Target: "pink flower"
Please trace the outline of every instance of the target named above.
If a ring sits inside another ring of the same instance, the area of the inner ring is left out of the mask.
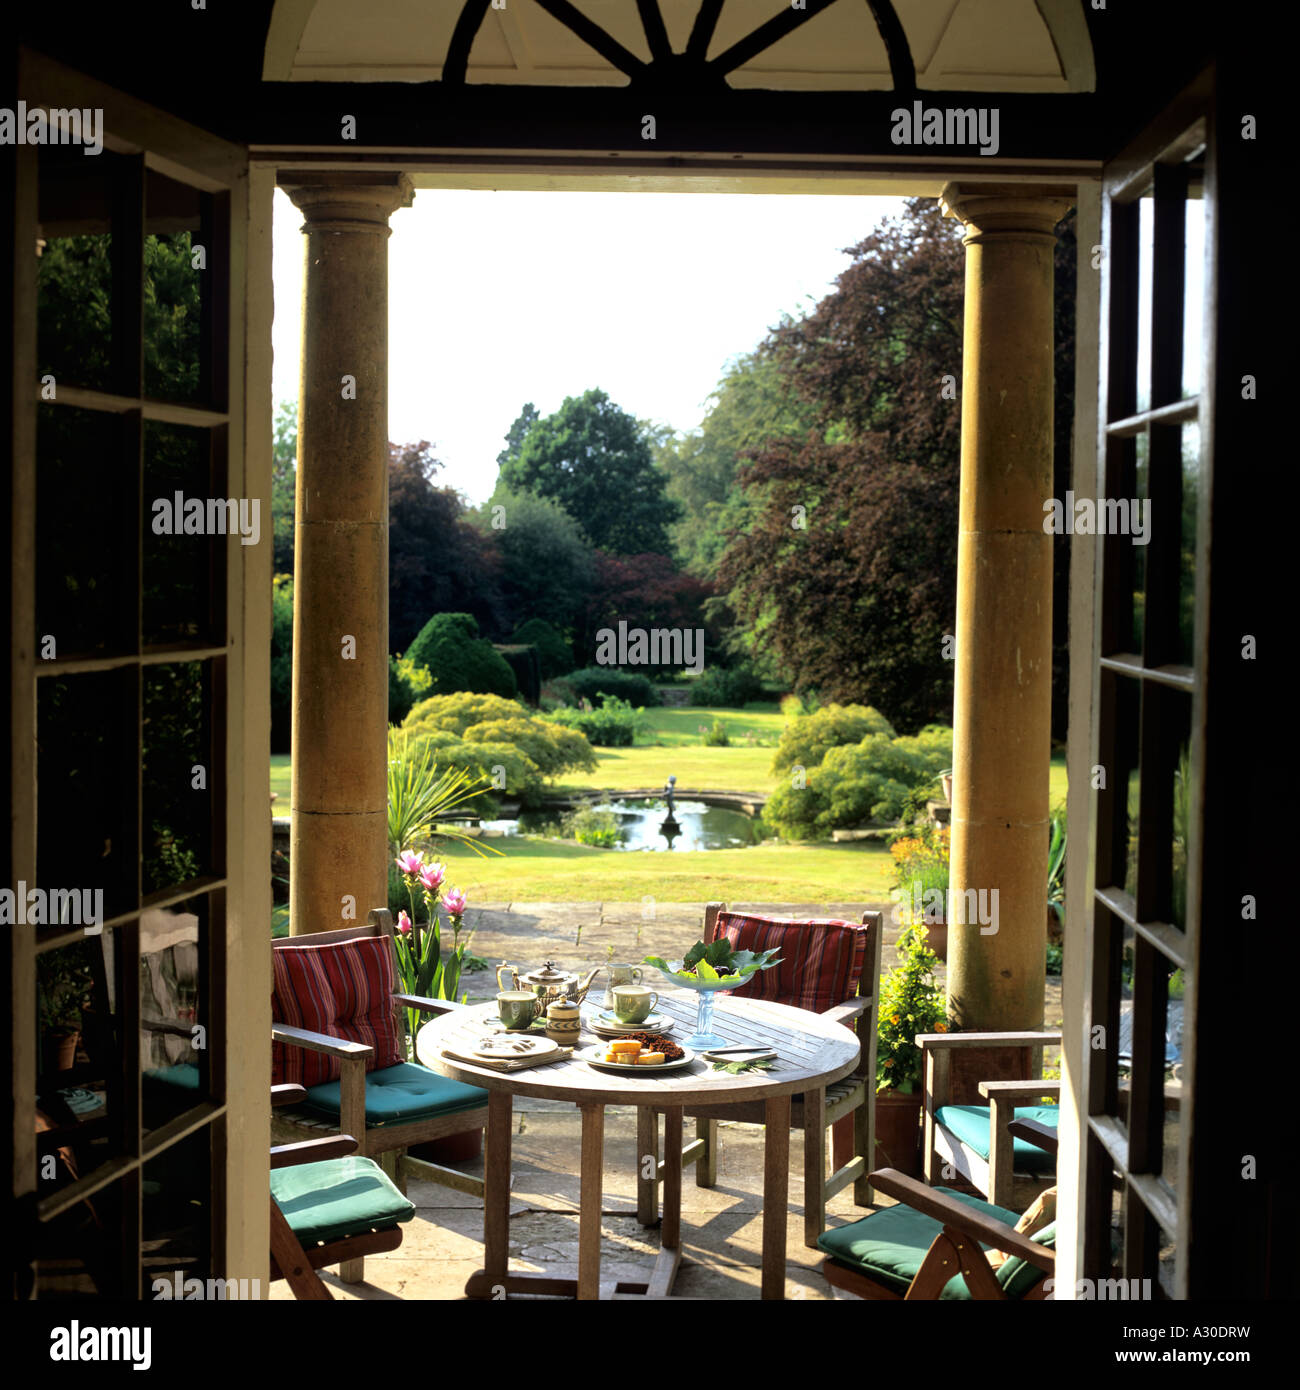
[[[410,935],[412,928],[412,922],[407,912],[403,910],[399,913],[398,924],[398,929],[401,934],[406,935]]]
[[[419,874],[423,864],[421,856],[413,851],[408,850],[396,857],[395,862],[403,874],[412,878]]]
[[[443,906],[450,916],[459,917],[466,911],[467,899],[465,893],[460,890],[452,888],[443,896]]]
[[[419,881],[425,892],[432,895],[439,889],[445,879],[445,865],[438,863],[431,863],[421,866],[418,872]]]

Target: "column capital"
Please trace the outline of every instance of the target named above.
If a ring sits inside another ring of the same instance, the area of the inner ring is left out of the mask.
[[[941,190],[939,200],[944,216],[960,220],[967,229],[965,245],[993,236],[1019,238],[1031,236],[1055,237],[1055,227],[1076,201],[1076,187],[1066,184],[967,183],[949,182]]]
[[[342,170],[295,170],[280,172],[276,182],[305,214],[304,232],[321,231],[341,231],[389,233],[388,219],[395,210],[412,205],[415,191],[410,177],[404,173],[388,173]]]

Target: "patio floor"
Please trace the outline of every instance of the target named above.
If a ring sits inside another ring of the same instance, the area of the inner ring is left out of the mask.
[[[615,961],[638,961],[650,951],[671,959],[699,939],[703,908],[700,904],[654,904],[649,917],[640,901],[583,904],[494,904],[466,914],[475,929],[472,950],[495,965],[504,960],[530,970],[547,957],[572,970],[605,962],[612,943]],[[721,1122],[717,1187],[697,1188],[692,1167],[684,1174],[682,1212],[683,1261],[674,1290],[676,1296],[703,1299],[758,1298],[761,1258],[763,1131],[759,1126]],[[580,1128],[579,1110],[567,1102],[515,1099],[510,1249],[513,1269],[576,1278],[577,1264]],[[323,1275],[337,1299],[461,1299],[466,1281],[482,1264],[482,1204],[479,1199],[430,1184],[411,1182],[407,1192],[418,1208],[398,1251],[366,1259],[366,1282],[347,1286],[329,1271]],[[645,1279],[658,1249],[658,1228],[642,1228],[635,1216],[636,1109],[612,1106],[606,1113],[602,1278]],[[849,1299],[820,1278],[820,1254],[802,1245],[802,1145],[792,1136],[786,1296],[792,1299]],[[763,904],[734,904],[789,915],[837,915],[853,920],[870,907],[889,909],[889,904]],[[851,1189],[834,1197],[828,1206],[828,1225],[839,1225],[865,1214],[853,1204]],[[483,972],[465,980],[472,1002],[493,997],[496,981]],[[882,969],[893,968],[898,930],[887,914]],[[1059,980],[1048,979],[1047,1026],[1060,1023]],[[272,1285],[272,1298],[292,1297],[284,1282]],[[481,1177],[482,1159],[460,1167]]]

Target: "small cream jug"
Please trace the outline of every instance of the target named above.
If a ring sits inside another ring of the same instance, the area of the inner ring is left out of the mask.
[[[606,967],[607,981],[604,999],[604,1008],[611,1011],[614,1006],[613,990],[617,985],[642,983],[643,974],[641,969],[628,963],[611,963]]]

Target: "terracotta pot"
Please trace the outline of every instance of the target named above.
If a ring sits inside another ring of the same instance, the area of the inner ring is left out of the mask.
[[[471,1161],[481,1156],[483,1141],[483,1129],[475,1129],[412,1146],[409,1151],[413,1157],[444,1165],[449,1165]]]
[[[909,1176],[919,1176],[922,1170],[921,1151],[921,1129],[922,1093],[904,1094],[891,1090],[876,1094],[875,1101],[876,1148],[873,1168],[891,1167]]]
[[[941,961],[946,961],[946,955],[948,940],[948,926],[946,922],[927,923],[927,943]]]
[[[48,1073],[65,1072],[71,1070],[75,1065],[76,1054],[81,1035],[80,1030],[64,1027],[59,1027],[48,1030],[43,1039],[44,1057],[44,1070]]]

